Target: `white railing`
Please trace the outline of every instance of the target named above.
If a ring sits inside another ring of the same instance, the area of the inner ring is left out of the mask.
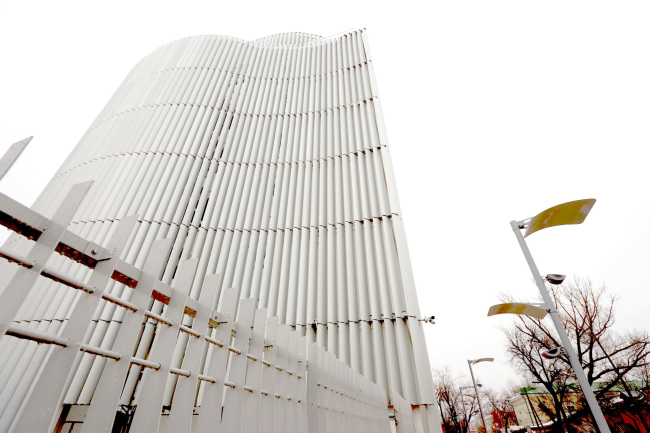
[[[50,346],[28,391],[0,410],[8,431],[25,432],[79,431],[83,432],[112,431],[115,423],[133,432],[215,432],[387,432],[391,430],[385,390],[357,373],[288,325],[280,325],[277,317],[268,318],[266,309],[254,309],[254,299],[240,299],[238,288],[228,288],[216,299],[218,275],[206,277],[198,301],[188,296],[198,264],[196,259],[182,262],[177,271],[174,288],[159,280],[172,245],[165,239],[156,241],[143,268],[138,269],[119,259],[136,221],[135,215],[122,220],[105,247],[86,241],[66,229],[89,189],[91,181],[73,187],[50,220],[0,193],[0,224],[36,242],[24,258],[7,249],[0,249],[0,256],[20,266],[0,295],[0,339],[17,338]],[[44,277],[81,291],[66,322],[55,334],[17,324],[13,319],[39,277]],[[125,310],[111,347],[91,346],[92,320],[107,301]],[[45,265],[55,251],[93,270],[83,282]],[[105,364],[96,378],[78,369],[83,357],[104,358]],[[0,180],[27,143],[18,142],[0,161]],[[66,395],[79,394],[82,387],[93,396],[89,405],[63,405]],[[107,287],[111,279],[132,288],[119,297],[110,293]],[[142,337],[147,323],[154,333],[153,341]],[[153,299],[165,305],[161,312],[152,311]],[[412,415],[401,405],[395,412]],[[220,311],[212,310],[219,300]]]

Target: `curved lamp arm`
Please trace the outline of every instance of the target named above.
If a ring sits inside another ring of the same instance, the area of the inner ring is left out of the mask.
[[[468,361],[472,364],[476,364],[480,362],[493,362],[494,360],[494,358],[479,358],[481,359],[473,360]]]
[[[492,316],[500,314],[515,314],[524,315],[542,320],[548,314],[547,310],[531,304],[525,303],[504,303],[491,306],[487,315]]]
[[[584,199],[560,204],[545,210],[530,219],[527,223],[527,229],[524,235],[526,237],[540,230],[556,226],[563,225],[579,224],[583,223],[596,201],[596,199]]]

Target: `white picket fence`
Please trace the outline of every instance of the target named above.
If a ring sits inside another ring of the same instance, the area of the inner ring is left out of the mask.
[[[0,224],[35,241],[30,252],[24,257],[0,247],[0,256],[20,266],[0,295],[0,341],[9,338],[25,339],[50,346],[27,392],[0,409],[12,432],[95,432],[99,431],[168,432],[391,432],[386,391],[359,374],[287,325],[280,324],[277,317],[268,318],[266,309],[254,309],[254,299],[239,299],[239,290],[233,287],[222,291],[220,300],[214,299],[219,279],[215,274],[206,278],[198,301],[188,296],[197,266],[197,260],[187,260],[178,267],[173,288],[159,280],[171,248],[169,240],[156,241],[143,268],[138,269],[119,259],[137,219],[133,216],[122,220],[105,247],[86,241],[66,229],[89,189],[91,182],[73,187],[50,220],[0,193]],[[42,276],[84,292],[77,300],[65,325],[53,334],[13,322],[15,314],[27,298],[37,279]],[[90,345],[95,314],[106,302],[115,304],[125,311],[111,348]],[[92,269],[83,282],[45,265],[55,251]],[[84,406],[63,404],[72,384],[80,379],[91,388],[92,401]],[[78,371],[84,357],[103,359],[105,364],[96,380],[91,380],[88,371]],[[29,140],[17,143],[0,161],[0,180],[7,171]],[[105,288],[112,279],[131,288],[118,297]],[[397,397],[391,398],[403,406],[396,410],[411,419],[410,405]],[[143,332],[154,332],[152,345],[144,343]],[[413,431],[407,422],[399,426],[397,431]],[[212,310],[219,300],[220,311]]]

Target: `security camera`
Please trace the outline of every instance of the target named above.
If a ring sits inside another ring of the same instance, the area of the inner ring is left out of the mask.
[[[562,352],[562,348],[560,347],[553,347],[555,348],[541,350],[541,356],[547,359],[553,359],[559,357]]]
[[[554,285],[560,285],[565,280],[566,276],[567,275],[555,274],[548,274],[545,278],[548,282]]]
[[[424,317],[423,321],[431,324],[435,324],[435,316]]]

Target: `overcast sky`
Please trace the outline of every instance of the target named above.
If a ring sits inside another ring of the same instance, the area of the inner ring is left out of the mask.
[[[252,39],[280,32],[298,31],[326,36],[353,28],[367,27],[422,312],[436,317],[436,325],[424,325],[432,368],[448,366],[468,380],[467,358],[496,357],[495,363],[475,367],[482,383],[499,388],[518,374],[508,363],[500,330],[513,320],[507,317],[486,318],[487,310],[503,291],[524,299],[535,300],[537,291],[508,222],[529,217],[557,203],[595,197],[598,201],[584,225],[551,229],[527,238],[541,273],[558,273],[588,277],[620,296],[617,306],[617,329],[650,328],[650,227],[649,166],[650,58],[650,3],[637,1],[616,2],[530,1],[360,2],[347,1],[137,2],[132,0],[104,2],[0,2],[0,151],[28,135],[36,136],[11,173],[0,184],[0,191],[30,205],[137,61],[156,48],[181,37],[200,34],[220,34]]]

